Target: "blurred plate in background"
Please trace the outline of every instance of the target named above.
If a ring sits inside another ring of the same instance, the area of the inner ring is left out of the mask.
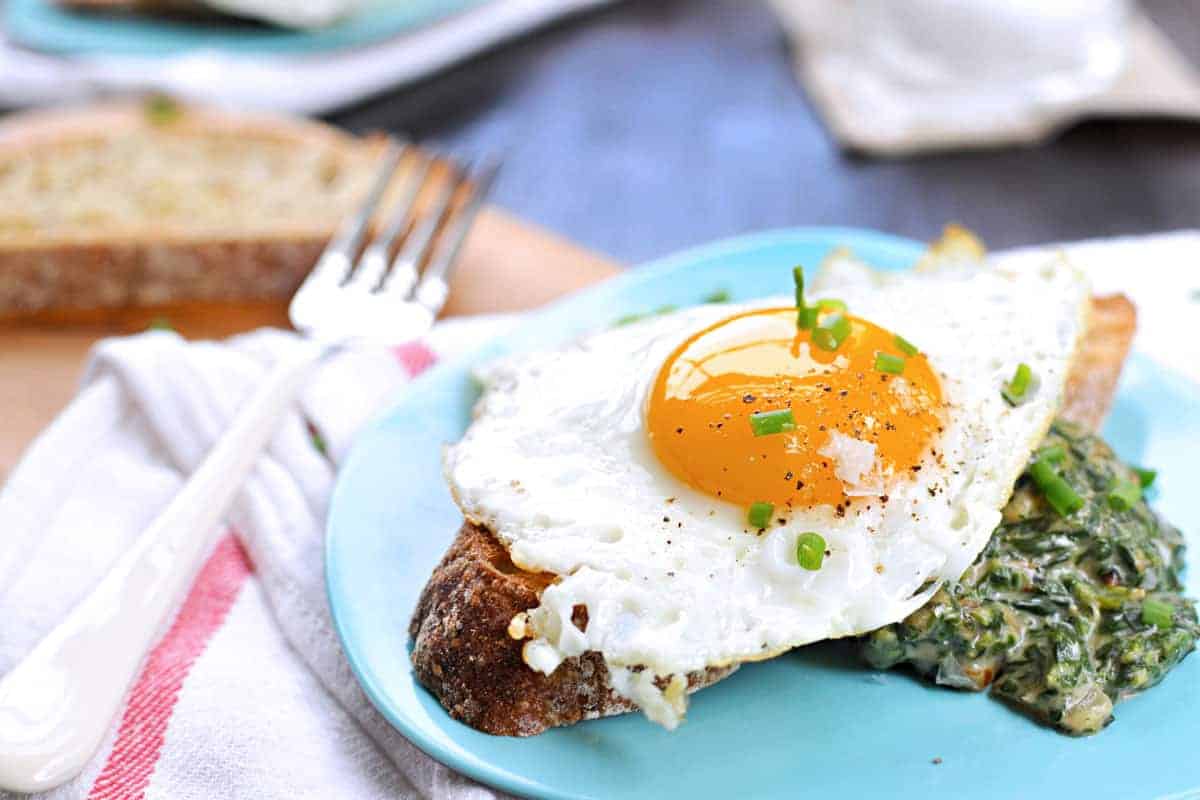
[[[4,9],[5,35],[16,43],[33,49],[61,53],[100,53],[136,56],[170,56],[200,49],[230,53],[262,53],[297,54],[358,47],[436,22],[487,2],[483,0],[370,0],[364,9],[341,22],[325,29],[303,31],[232,19],[227,22],[211,18],[200,21],[153,16],[70,11],[58,7],[50,0],[8,0]]]

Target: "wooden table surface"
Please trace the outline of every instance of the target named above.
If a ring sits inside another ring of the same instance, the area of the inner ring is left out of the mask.
[[[0,467],[0,484],[30,441],[74,395],[88,349],[101,337],[143,331],[154,321],[163,317],[179,332],[193,338],[221,337],[267,325],[287,327],[285,303],[276,303],[204,305],[193,304],[171,308],[118,312],[85,325],[0,327]],[[466,243],[452,280],[447,315],[527,309],[615,273],[617,265],[549,233],[525,224],[500,211],[489,209],[482,213]]]

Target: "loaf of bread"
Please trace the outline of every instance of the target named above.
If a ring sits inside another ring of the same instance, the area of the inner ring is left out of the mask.
[[[467,522],[425,586],[409,628],[414,642],[412,662],[416,677],[456,719],[490,734],[517,736],[533,735],[552,727],[632,710],[630,704],[609,690],[607,669],[598,652],[566,660],[549,676],[533,671],[521,660],[522,643],[508,636],[508,626],[514,615],[537,605],[541,591],[553,580],[553,575],[524,572],[512,563],[505,548],[488,530]],[[1094,299],[1087,335],[1070,373],[1062,416],[1096,429],[1106,415],[1136,327],[1135,307],[1123,295]],[[689,675],[689,688],[695,690],[731,674],[731,668]]]
[[[63,310],[151,306],[188,301],[263,300],[288,297],[299,284],[342,219],[357,207],[378,169],[383,137],[359,138],[320,123],[272,116],[240,114],[181,107],[160,98],[143,102],[73,110],[27,112],[7,117],[0,125],[0,319],[33,316],[50,309]]]

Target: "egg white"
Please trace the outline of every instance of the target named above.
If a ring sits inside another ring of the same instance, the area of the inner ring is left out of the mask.
[[[703,306],[598,333],[567,348],[502,360],[481,371],[484,392],[464,439],[447,450],[444,469],[453,494],[466,517],[496,533],[520,567],[559,575],[518,629],[531,632],[523,654],[531,667],[550,674],[563,659],[594,650],[604,656],[615,690],[639,704],[649,717],[671,728],[684,716],[686,673],[767,657],[816,640],[859,634],[901,619],[926,602],[940,581],[958,578],[986,544],[1021,471],[1058,409],[1069,365],[1087,321],[1088,289],[1078,273],[1061,259],[1038,271],[1013,274],[989,268],[889,275],[866,280],[825,277],[823,290],[844,300],[854,314],[905,336],[921,348],[940,377],[948,407],[945,429],[915,476],[891,481],[886,503],[866,496],[843,516],[827,505],[796,511],[761,534],[747,527],[743,508],[690,489],[660,465],[649,444],[643,420],[649,391],[666,356],[694,331],[748,308],[791,305],[783,296],[744,306]],[[1031,366],[1040,383],[1031,400],[1015,408],[1004,402],[999,389],[1021,361]],[[819,571],[804,570],[796,561],[796,538],[803,531],[818,531],[830,552]],[[577,605],[587,607],[586,631],[570,621]]]

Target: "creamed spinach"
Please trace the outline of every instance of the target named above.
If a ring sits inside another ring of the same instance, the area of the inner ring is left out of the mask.
[[[1056,422],[1042,448],[1061,447],[1065,454],[1055,467],[1085,502],[1081,509],[1063,518],[1049,507],[1027,472],[1023,474],[989,544],[959,581],[942,587],[928,604],[899,623],[881,629],[864,638],[864,655],[871,665],[883,669],[906,663],[940,684],[974,691],[992,687],[992,695],[1036,718],[1074,735],[1098,731],[1111,721],[1113,704],[1157,683],[1194,648],[1200,630],[1194,605],[1182,595],[1183,541],[1179,531],[1157,516],[1142,499],[1119,511],[1107,501],[1114,480],[1138,481],[1134,470],[1122,463],[1102,440],[1067,422]]]

